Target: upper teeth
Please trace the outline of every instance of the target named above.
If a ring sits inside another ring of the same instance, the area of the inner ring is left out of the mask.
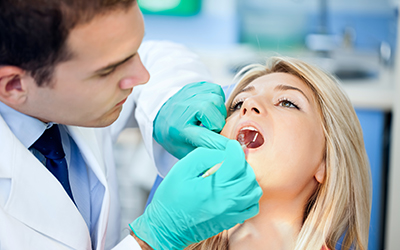
[[[246,127],[244,127],[240,130],[243,131],[241,130],[246,130],[257,131],[257,132],[259,131],[255,128],[250,126]]]

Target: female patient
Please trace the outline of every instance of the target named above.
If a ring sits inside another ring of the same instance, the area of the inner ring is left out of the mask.
[[[191,245],[186,249],[317,249],[333,249],[341,236],[345,234],[341,249],[367,249],[371,200],[369,168],[360,125],[353,108],[350,102],[333,77],[318,69],[296,59],[275,58],[270,61],[269,66],[255,65],[245,68],[243,76],[227,102],[228,116],[222,135],[237,140],[243,145],[247,145],[245,152],[247,161],[252,167],[263,192],[260,202],[260,211],[258,215],[233,228],[205,241]]]

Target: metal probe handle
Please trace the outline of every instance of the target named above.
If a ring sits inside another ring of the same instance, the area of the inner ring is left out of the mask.
[[[223,161],[220,163],[218,163],[209,169],[203,174],[200,176],[203,178],[205,178],[213,174],[220,168],[223,163]],[[246,148],[249,143],[247,144],[245,144],[241,145],[242,149],[243,150],[247,149]]]

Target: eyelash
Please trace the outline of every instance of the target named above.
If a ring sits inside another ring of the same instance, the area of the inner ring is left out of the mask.
[[[289,100],[291,99],[285,98],[280,98],[278,101],[277,105],[287,108],[294,108],[298,110],[300,110],[299,106],[293,101]],[[289,106],[285,106],[281,105],[284,103],[287,103],[291,106],[287,107]]]
[[[106,77],[114,72],[116,68],[113,68],[104,73],[99,74],[98,76],[102,78]]]
[[[241,106],[238,108],[239,103],[241,105],[242,105],[244,101],[243,99],[238,99],[240,100],[235,101],[230,105],[229,110],[231,112],[233,112],[241,108]]]
[[[287,108],[294,108],[298,110],[300,110],[299,106],[293,101],[287,98],[281,98],[277,101],[279,102],[275,105],[278,105]],[[238,99],[240,100],[235,101],[230,105],[229,110],[230,112],[234,112],[237,110],[241,109],[241,105],[243,104],[244,100],[242,99]],[[281,105],[284,103],[288,103],[289,105],[290,106],[285,106]],[[237,106],[239,106],[240,104],[240,107]]]

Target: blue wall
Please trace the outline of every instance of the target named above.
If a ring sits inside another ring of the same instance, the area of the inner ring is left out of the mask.
[[[372,180],[373,186],[372,207],[369,241],[369,250],[382,250],[382,233],[384,222],[382,217],[383,213],[385,198],[384,192],[386,183],[384,182],[386,177],[385,175],[386,171],[382,165],[383,161],[383,157],[385,121],[385,113],[381,111],[369,110],[364,110],[358,109],[356,111],[362,127],[364,136],[364,140],[366,149],[370,163]]]

